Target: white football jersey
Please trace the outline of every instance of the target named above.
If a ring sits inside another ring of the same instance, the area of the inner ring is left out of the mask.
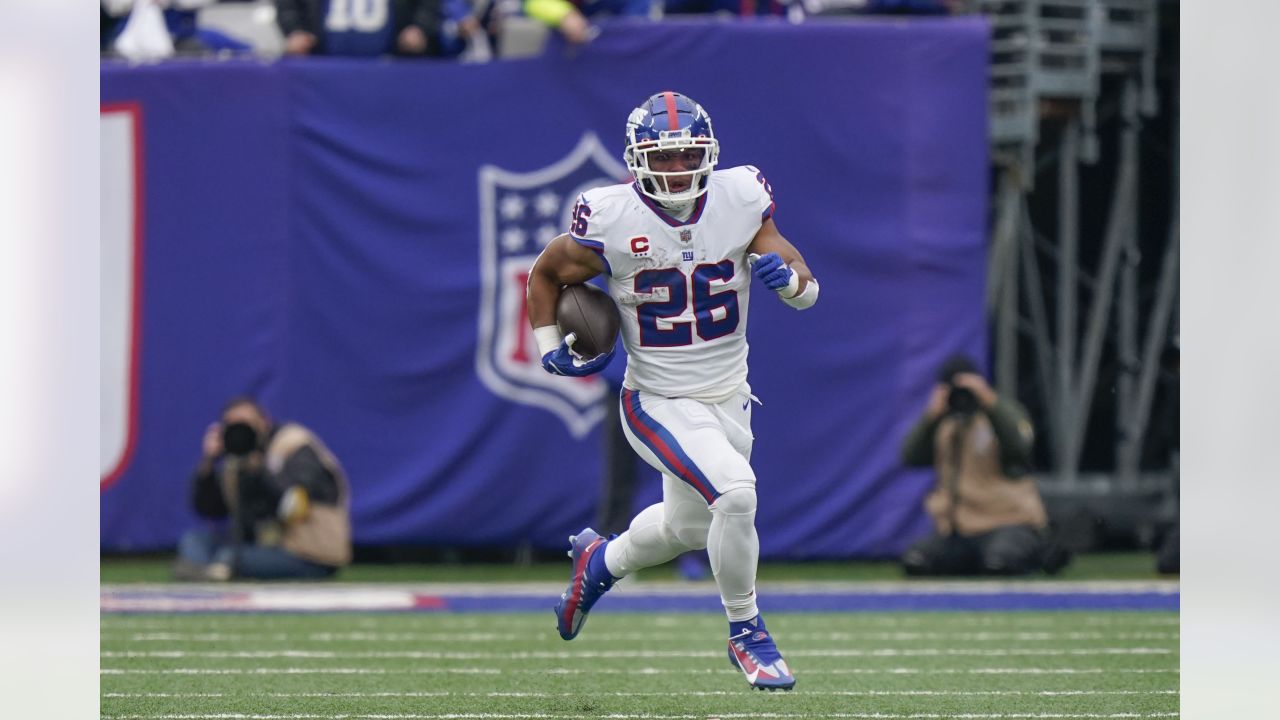
[[[607,268],[609,292],[621,311],[623,343],[629,356],[624,383],[628,388],[670,397],[686,397],[718,403],[745,387],[748,349],[746,331],[752,274],[745,251],[774,208],[771,189],[756,167],[742,166],[710,173],[708,191],[698,198],[688,220],[675,219],[631,183],[587,190],[579,199],[570,233],[575,241],[601,255]]]

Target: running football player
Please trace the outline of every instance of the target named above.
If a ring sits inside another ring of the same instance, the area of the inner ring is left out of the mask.
[[[579,633],[592,606],[619,579],[642,568],[662,564],[687,551],[706,547],[729,623],[728,655],[754,688],[790,689],[796,681],[759,614],[755,590],[759,544],[754,522],[757,506],[756,477],[749,463],[753,443],[746,329],[752,275],[796,310],[813,306],[820,287],[799,252],[776,229],[772,188],[760,170],[747,165],[716,171],[719,148],[708,113],[689,97],[670,91],[653,95],[631,113],[626,124],[625,160],[634,182],[588,190],[576,202],[569,233],[556,238],[537,259],[528,279],[528,310],[546,370],[578,377],[600,371],[612,358],[612,352],[588,359],[573,353],[573,338],[561,338],[554,320],[559,288],[607,273],[609,292],[619,307],[628,360],[620,403],[625,433],[636,452],[663,475],[663,501],[640,512],[621,535],[605,539],[588,527],[571,537],[572,580],[555,609],[560,636],[569,641]]]

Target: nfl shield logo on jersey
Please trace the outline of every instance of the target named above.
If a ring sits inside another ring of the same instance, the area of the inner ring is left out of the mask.
[[[479,171],[481,296],[476,367],[479,378],[491,392],[508,400],[543,408],[559,416],[574,437],[582,437],[603,417],[602,401],[608,386],[597,376],[575,378],[552,375],[544,370],[529,323],[526,302],[526,284],[531,267],[541,250],[569,227],[570,215],[577,197],[588,189],[625,181],[629,171],[606,151],[594,134],[587,133],[567,156],[550,166],[532,172],[518,173],[485,164]]]

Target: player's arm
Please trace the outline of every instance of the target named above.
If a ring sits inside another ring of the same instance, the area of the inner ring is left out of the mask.
[[[529,320],[534,329],[556,324],[555,309],[561,287],[565,285],[583,283],[604,272],[604,264],[596,253],[578,244],[567,234],[562,234],[550,242],[536,260],[530,272],[527,289],[527,303]]]
[[[818,283],[799,252],[778,230],[772,218],[767,218],[747,248],[753,272],[771,289],[776,291],[785,303],[799,309],[806,309],[816,303],[818,292]]]
[[[555,374],[580,376],[597,372],[607,364],[613,355],[612,350],[584,364],[571,357],[572,338],[561,338],[556,323],[556,308],[561,286],[585,282],[605,271],[604,262],[596,253],[580,245],[567,234],[562,234],[549,243],[536,260],[530,271],[527,288],[527,307],[528,315],[545,369]]]

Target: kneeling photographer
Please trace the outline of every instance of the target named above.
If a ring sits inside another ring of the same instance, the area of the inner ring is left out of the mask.
[[[202,527],[189,530],[180,540],[174,574],[181,580],[276,579],[326,578],[351,561],[348,486],[337,459],[314,434],[297,423],[274,424],[263,408],[251,398],[239,397],[225,405],[220,421],[208,426],[203,441],[203,455],[192,480],[194,508],[201,517],[218,520],[229,519],[222,527]]]
[[[954,356],[943,363],[924,414],[906,438],[902,450],[903,461],[910,466],[934,466],[938,482],[925,499],[925,508],[934,521],[934,533],[910,547],[902,557],[903,568],[908,575],[1020,575],[1042,569],[1053,574],[1065,566],[1067,559],[1048,539],[1046,511],[1030,471],[1033,431],[1025,410],[1014,400],[999,397],[979,373],[976,364],[967,356]]]

